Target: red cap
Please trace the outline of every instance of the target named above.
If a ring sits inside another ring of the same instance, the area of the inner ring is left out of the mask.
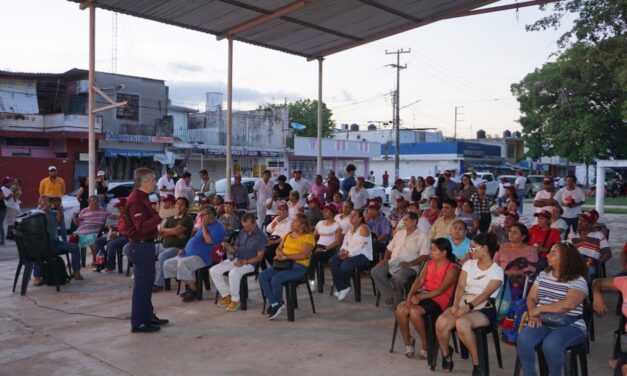
[[[400,202],[404,201],[404,197],[402,195],[398,195],[395,200],[397,201],[395,202]]]
[[[459,196],[458,196],[455,198],[456,202],[461,203],[468,201],[466,198]]]
[[[545,211],[538,212],[533,215],[536,217],[543,217],[550,220],[551,218],[551,212],[544,210]]]
[[[286,202],[282,200],[280,201],[278,201],[277,208],[288,208],[288,206],[287,202]]]
[[[379,204],[375,201],[371,201],[368,205],[368,208],[371,209],[375,209],[379,210],[380,208]]]
[[[319,205],[320,205],[320,201],[318,197],[314,196],[310,196],[308,200],[307,199],[307,203],[311,203],[314,202]]]
[[[579,216],[584,218],[589,222],[593,224],[599,219],[599,214],[596,210],[592,209],[592,210],[582,212]]]
[[[174,203],[176,200],[174,196],[170,194],[168,194],[161,198],[162,203],[163,202],[170,202]]]
[[[323,210],[326,209],[330,210],[333,214],[335,214],[337,213],[337,209],[335,205],[326,204],[325,206],[324,204]]]
[[[485,183],[484,182],[480,182],[482,183],[479,183],[477,187],[480,188],[485,188],[487,187]]]
[[[365,177],[363,176],[359,176],[358,175],[357,180],[364,180],[365,182]]]
[[[123,207],[125,206],[127,202],[127,198],[126,197],[122,197],[121,199],[120,197],[114,206],[116,208]]]
[[[2,183],[3,185],[8,183],[14,180],[12,179],[14,178],[8,177],[10,176],[6,176],[2,179]]]
[[[553,178],[551,177],[545,177],[543,183],[546,184],[553,184],[554,182]]]
[[[435,179],[431,176],[427,176],[425,179],[425,181],[426,183],[431,184],[435,183]]]
[[[399,178],[398,177],[395,181],[395,185],[402,184],[404,184],[405,183],[403,179]]]
[[[518,214],[516,213],[508,212],[504,214],[506,215],[504,216],[508,216],[513,218],[516,223],[520,218]]]
[[[234,206],[234,201],[232,200],[228,200],[223,203],[229,205]]]
[[[499,179],[503,182],[507,182],[507,178],[504,176],[503,176]]]
[[[212,199],[208,197],[205,197],[201,199],[200,202],[201,205],[210,205],[212,203]]]

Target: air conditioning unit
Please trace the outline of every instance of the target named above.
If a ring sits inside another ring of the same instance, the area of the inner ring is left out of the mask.
[[[87,94],[89,89],[89,81],[87,80],[81,80],[76,82],[76,94]]]

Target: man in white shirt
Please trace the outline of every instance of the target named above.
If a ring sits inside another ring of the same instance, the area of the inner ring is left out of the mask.
[[[474,186],[476,187],[480,186],[478,185],[485,182],[484,181],[482,178],[478,177],[477,173],[473,171],[471,174],[471,179],[473,183]]]
[[[391,209],[394,209],[396,206],[396,200],[397,196],[402,195],[405,201],[410,201],[410,194],[409,190],[405,190],[405,183],[403,179],[397,178],[394,184],[396,188],[392,188],[389,195],[389,204]]]
[[[554,198],[562,207],[564,212],[562,217],[566,222],[568,226],[566,232],[569,233],[571,226],[574,232],[578,232],[578,226],[579,214],[581,214],[581,207],[585,202],[585,194],[583,190],[576,185],[577,178],[573,175],[569,175],[565,178],[566,186],[560,189],[556,194]]]
[[[175,184],[173,178],[173,171],[170,169],[168,169],[165,175],[160,178],[157,183],[157,188],[159,196],[163,197],[169,195],[174,195],[175,189]]]
[[[254,197],[256,201],[257,217],[257,226],[261,229],[265,220],[267,200],[271,198],[273,189],[273,184],[270,179],[272,173],[268,170],[265,170],[263,174],[262,179],[257,180],[253,188],[254,193]]]
[[[525,177],[523,172],[522,170],[518,170],[516,174],[517,178],[515,179],[514,186],[516,190],[518,196],[521,200],[521,209],[522,207],[522,200],[525,196],[526,198],[526,193],[525,186],[527,182],[527,178]]]
[[[508,181],[506,177],[501,177],[499,184],[498,191],[498,197],[496,198],[500,198],[504,197],[505,193],[505,191],[508,185]]]
[[[554,197],[556,193],[554,190],[554,183],[552,177],[545,177],[543,181],[544,189],[536,193],[533,203],[536,213],[540,213],[546,211],[551,211],[553,206],[558,206],[559,204]]]
[[[311,183],[307,180],[302,177],[302,173],[300,169],[293,169],[293,178],[289,180],[289,184],[292,188],[292,190],[298,191],[300,195],[300,202],[304,202],[311,188]]]
[[[394,236],[392,240],[387,246],[384,257],[371,271],[371,275],[375,281],[376,286],[383,300],[387,305],[398,304],[403,300],[403,288],[409,279],[417,274],[418,267],[428,257],[430,250],[423,245],[428,244],[425,240],[425,234],[417,230],[418,216],[415,212],[408,212],[402,219],[405,229],[398,231]]]
[[[174,195],[176,199],[183,197],[187,199],[189,203],[194,203],[194,190],[190,183],[191,179],[191,173],[185,172],[182,176],[177,182],[175,186]]]

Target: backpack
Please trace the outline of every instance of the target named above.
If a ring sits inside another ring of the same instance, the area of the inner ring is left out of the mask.
[[[42,280],[43,284],[50,286],[56,286],[55,275],[58,281],[58,285],[63,285],[69,282],[70,278],[66,270],[65,262],[59,256],[55,256],[43,264],[42,269]]]
[[[516,344],[518,333],[522,328],[523,320],[527,313],[526,298],[521,298],[511,303],[509,311],[506,317],[503,319],[501,332],[503,341],[509,344]]]

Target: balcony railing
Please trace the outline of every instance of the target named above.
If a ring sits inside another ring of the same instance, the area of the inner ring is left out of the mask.
[[[226,132],[221,132],[217,129],[193,129],[189,130],[174,130],[175,141],[197,145],[222,146],[226,146]],[[282,149],[286,147],[282,137],[268,137],[260,136],[259,133],[247,132],[233,132],[232,137],[232,146],[237,147],[250,147],[259,148]]]
[[[27,115],[7,113],[0,113],[0,130],[7,131],[32,132],[88,132],[88,116],[80,114],[69,114]],[[97,133],[102,132],[102,117],[96,115],[95,120],[95,129]]]

